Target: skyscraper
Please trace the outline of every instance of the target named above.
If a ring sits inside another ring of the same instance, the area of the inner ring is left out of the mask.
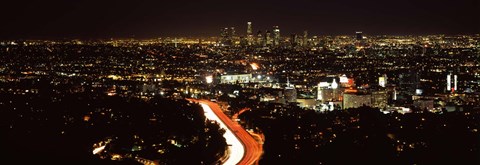
[[[252,45],[253,43],[253,33],[252,24],[251,22],[247,22],[247,35],[246,40],[247,38],[248,45]]]
[[[227,28],[229,27],[224,27],[226,28],[221,28],[220,32],[221,40],[221,44],[226,45],[224,46],[232,45],[233,43],[233,38],[235,35],[235,28],[233,27]]]
[[[262,33],[262,31],[258,31],[257,34],[257,44],[261,46],[264,46],[264,42],[265,44],[264,39]]]
[[[453,75],[453,82],[452,81],[452,73],[449,73],[447,76],[447,91],[451,91],[452,93],[456,91],[457,89],[457,80],[458,76],[456,75],[457,74]],[[452,83],[453,83],[453,87],[452,88]]]
[[[224,27],[226,28],[221,28],[220,31],[220,35],[222,38],[227,37],[228,33],[228,28]]]
[[[221,35],[220,42],[221,44],[226,45],[228,42],[228,29],[226,26],[225,28],[221,28],[220,31],[220,37]]]
[[[247,22],[247,36],[252,35],[253,31],[252,30],[252,23],[251,22]]]
[[[273,34],[274,32],[273,44],[274,46],[278,46],[280,43],[280,31],[279,26],[273,26]]]
[[[267,30],[265,35],[265,39],[266,45],[271,45],[272,44],[272,40],[270,31]]]
[[[362,40],[363,38],[363,33],[361,31],[357,31],[356,34],[356,40]]]
[[[297,92],[293,84],[292,86],[289,81],[289,79],[287,76],[287,87],[285,87],[284,92],[286,94],[284,94],[286,102],[296,102],[297,96]]]
[[[387,75],[385,74],[382,76],[380,76],[378,81],[379,85],[379,86],[384,87],[386,87],[387,83]]]
[[[447,91],[451,91],[451,74],[448,74],[447,77]]]
[[[308,31],[306,30],[304,30],[303,37],[302,45],[304,46],[308,46]]]
[[[454,91],[457,91],[457,75],[454,75]]]
[[[298,41],[297,36],[296,34],[291,34],[291,36],[290,40],[292,48],[296,47],[297,45],[297,41],[298,43],[297,39]]]
[[[230,27],[230,28],[228,32],[229,32],[229,37],[231,38],[236,35],[235,27]]]

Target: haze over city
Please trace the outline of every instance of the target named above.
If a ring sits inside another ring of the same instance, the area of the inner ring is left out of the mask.
[[[309,0],[291,1],[276,1],[272,0],[256,1],[251,0],[243,1],[222,1],[218,0],[204,1],[153,1],[149,0],[141,1],[95,1],[91,0],[70,2],[57,0],[37,1],[30,1],[13,1],[5,2],[0,8],[0,13],[3,17],[2,24],[0,28],[0,38],[7,39],[52,39],[75,38],[92,39],[125,38],[188,37],[209,37],[218,35],[218,27],[243,27],[244,22],[251,21],[255,23],[256,29],[265,30],[275,25],[280,26],[285,34],[297,33],[308,29],[312,35],[347,35],[354,31],[363,31],[372,35],[411,35],[434,34],[474,34],[480,32],[480,17],[477,12],[480,8],[478,0],[460,0],[456,1],[440,0],[431,0],[417,1],[411,0],[390,2],[378,0],[366,1],[343,0],[337,1],[313,1]],[[239,34],[245,34],[243,29],[239,30]]]

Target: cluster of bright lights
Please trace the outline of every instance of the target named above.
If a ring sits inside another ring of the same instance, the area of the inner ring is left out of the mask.
[[[251,63],[250,66],[251,66],[253,70],[257,70],[261,67],[256,63]]]
[[[206,82],[209,84],[213,82],[213,76],[211,75],[207,76],[206,77]]]

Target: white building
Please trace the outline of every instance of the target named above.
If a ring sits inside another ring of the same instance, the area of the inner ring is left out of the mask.
[[[253,79],[252,74],[238,74],[236,75],[222,75],[221,78],[221,83],[226,84],[244,83],[248,83],[252,81],[253,81]]]
[[[326,81],[322,82],[320,82],[317,86],[317,100],[324,101],[338,100],[336,99],[341,95],[337,94],[339,93],[339,90],[337,90],[338,86],[339,86],[335,78],[332,78],[332,82],[330,83]]]

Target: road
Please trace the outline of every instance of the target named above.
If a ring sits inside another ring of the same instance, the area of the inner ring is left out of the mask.
[[[235,143],[232,145],[230,158],[226,161],[229,161],[228,164],[247,165],[257,164],[263,152],[262,146],[243,128],[237,123],[232,121],[229,117],[224,114],[218,104],[205,100],[193,100],[193,99],[189,101],[199,102],[204,109],[206,116],[208,112],[213,112],[217,118],[221,120],[220,125],[225,125],[227,129],[226,134],[225,132],[224,138],[230,131],[236,138],[229,137],[230,141],[237,139],[242,145],[241,150],[239,147],[233,148]],[[241,158],[242,159],[238,159],[238,155],[242,152],[243,149],[243,154]],[[229,144],[229,141],[226,136],[227,144]],[[227,162],[224,163],[227,164]]]
[[[226,142],[229,146],[229,149],[227,159],[222,163],[225,165],[235,165],[239,163],[242,159],[245,153],[245,150],[243,145],[238,137],[234,135],[234,130],[232,130],[228,127],[226,123],[222,121],[214,111],[214,110],[204,103],[200,103],[200,104],[204,110],[205,116],[207,119],[215,121],[226,131],[224,135]]]
[[[261,145],[263,145],[265,138],[263,133],[257,133],[253,131],[247,131],[257,142],[258,143]],[[238,113],[236,113],[232,116],[232,120],[236,123],[238,123],[238,116],[247,111],[252,110],[249,108],[245,108],[241,109]]]

